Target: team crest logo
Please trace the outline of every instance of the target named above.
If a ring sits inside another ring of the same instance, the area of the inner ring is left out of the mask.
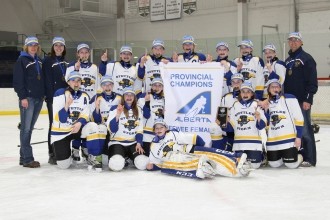
[[[272,124],[274,126],[279,123],[282,119],[286,119],[285,115],[272,115],[270,121]]]
[[[254,121],[254,117],[253,116],[241,115],[238,120],[239,121],[237,121],[240,126],[242,126],[246,124],[251,121]]]
[[[255,74],[250,72],[242,72],[242,73],[244,80],[249,80],[251,78],[255,78]]]
[[[163,157],[166,157],[167,153],[171,151],[173,151],[173,147],[175,143],[176,142],[171,142],[167,144],[163,149]]]
[[[94,80],[90,78],[86,78],[88,77],[84,78],[83,78],[81,83],[85,88],[94,84],[95,84],[95,80]]]
[[[178,111],[178,113],[185,114],[185,117],[193,117],[197,115],[198,114],[202,114],[206,115],[207,114],[211,114],[211,92],[209,91],[205,92],[204,92],[198,95],[194,98]]]
[[[298,59],[296,62],[295,60],[295,67],[299,67],[301,63]]]
[[[129,87],[133,85],[133,82],[131,80],[127,79],[122,79],[122,80],[118,82],[119,86],[121,86],[124,90],[124,88]]]
[[[157,109],[155,112],[154,112],[157,117],[164,118],[164,112],[162,108]]]
[[[80,113],[81,112],[75,111],[71,112],[70,113],[69,118],[73,121],[74,121],[78,120]]]
[[[139,124],[139,122],[134,120],[130,120],[132,119],[129,120],[125,123],[123,124],[125,128],[127,128],[130,132],[133,128],[134,130]]]
[[[154,74],[149,77],[151,81],[155,78],[161,78],[161,77],[160,73],[156,73]]]

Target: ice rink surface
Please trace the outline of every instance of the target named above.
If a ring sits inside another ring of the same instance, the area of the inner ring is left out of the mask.
[[[139,171],[132,168],[116,173],[108,170],[98,173],[87,170],[86,165],[82,164],[68,170],[60,170],[56,167],[48,164],[48,151],[46,143],[33,145],[35,159],[41,163],[41,168],[37,169],[24,168],[18,165],[19,159],[19,131],[16,127],[20,116],[0,116],[1,145],[0,150],[0,219],[126,219],[149,220],[171,219],[175,220],[214,219],[223,220],[242,219],[246,220],[253,219],[281,220],[330,219],[330,126],[322,125],[320,131],[316,136],[317,144],[318,162],[317,167],[291,170],[285,168],[273,169],[268,167],[254,171],[246,178],[232,178],[218,177],[207,180],[197,180],[181,177],[171,176],[155,172]],[[48,115],[40,115],[32,136],[32,142],[45,141],[47,137]]]

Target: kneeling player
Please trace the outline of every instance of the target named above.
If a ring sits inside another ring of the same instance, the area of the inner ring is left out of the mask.
[[[267,120],[262,109],[259,108],[256,100],[254,100],[254,90],[251,83],[247,81],[242,84],[240,90],[240,94],[237,101],[235,102],[230,110],[230,116],[229,114],[230,121],[227,125],[227,132],[234,132],[234,136],[233,151],[238,152],[243,152],[247,154],[248,159],[252,165],[255,169],[260,167],[262,159],[262,143],[260,130],[265,128]]]
[[[197,135],[188,133],[184,133],[173,130],[168,130],[165,122],[161,119],[156,119],[154,126],[155,137],[151,145],[151,149],[149,157],[150,162],[147,167],[148,170],[157,170],[161,169],[161,172],[195,178],[199,178],[203,179],[207,177],[211,178],[217,174],[230,177],[237,176],[247,176],[250,171],[250,165],[244,161],[246,161],[246,154],[229,152],[218,149],[203,147],[205,143],[202,138]]]
[[[129,159],[133,161],[135,167],[141,170],[145,170],[148,162],[148,158],[142,145],[143,137],[143,130],[142,115],[141,108],[137,104],[137,98],[134,91],[132,87],[126,87],[123,91],[123,97],[120,102],[117,106],[113,106],[110,111],[107,123],[108,128],[111,133],[109,145],[109,168],[114,171],[121,171],[125,166],[125,159]]]
[[[99,93],[92,98],[90,102],[91,110],[90,114],[91,116],[91,121],[97,123],[99,127],[103,127],[106,131],[107,130],[106,126],[108,126],[106,124],[109,114],[111,107],[119,104],[121,100],[121,96],[118,94],[112,91],[114,83],[112,77],[107,75],[106,75],[101,78],[101,83],[102,93]],[[109,154],[108,149],[108,145],[110,137],[110,131],[109,133],[108,131],[106,136],[100,136],[100,139],[106,140],[104,142],[102,156],[102,165],[104,166],[108,166],[108,159],[109,161],[108,154]]]
[[[304,119],[297,100],[293,95],[287,94],[281,95],[281,85],[280,81],[276,79],[268,80],[267,86],[269,107],[266,115],[270,118],[267,143],[267,156],[270,167],[280,167],[284,163],[289,168],[296,168],[302,163],[302,155],[297,153],[301,145],[301,140],[304,122]]]
[[[68,76],[68,81],[69,87],[66,89],[60,89],[55,92],[53,104],[53,122],[51,132],[51,141],[53,145],[58,167],[65,169],[69,168],[72,162],[72,160],[70,144],[72,140],[81,138],[86,139],[86,146],[88,150],[88,157],[87,161],[89,165],[89,168],[94,168],[98,171],[102,171],[101,159],[102,145],[104,141],[100,140],[99,136],[105,136],[107,132],[105,128],[103,129],[98,128],[97,124],[93,122],[88,123],[89,111],[89,96],[80,90],[81,80],[81,74],[76,71],[72,71]]]

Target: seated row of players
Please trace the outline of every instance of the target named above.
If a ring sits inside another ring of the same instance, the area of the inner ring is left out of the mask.
[[[247,158],[252,164],[252,168],[259,168],[262,160],[262,147],[261,130],[265,128],[268,123],[266,148],[268,162],[271,167],[280,167],[283,163],[290,168],[297,168],[302,161],[302,156],[297,152],[300,148],[304,120],[297,99],[291,95],[282,93],[282,82],[276,78],[270,79],[267,83],[266,87],[267,97],[266,101],[269,105],[264,105],[264,108],[260,108],[257,100],[255,100],[255,94],[254,89],[249,81],[245,81],[242,73],[232,74],[231,81],[233,92],[227,94],[222,98],[221,107],[225,107],[230,109],[228,116],[228,123],[221,124],[222,129],[225,134],[222,140],[220,136],[222,132],[221,130],[213,131],[213,135],[218,135],[219,144],[213,146],[225,150],[237,152],[243,152],[247,154]],[[217,122],[220,126],[220,121]]]
[[[78,71],[72,71],[68,76],[69,88],[56,91],[54,98],[54,119],[52,129],[52,141],[58,166],[65,169],[70,167],[72,160],[70,144],[72,140],[81,138],[85,140],[88,153],[88,166],[98,171],[102,171],[102,153],[104,154],[103,163],[108,165],[111,170],[120,171],[125,167],[125,158],[131,159],[136,167],[141,170],[148,169],[153,171],[157,167],[161,167],[163,172],[198,178],[212,177],[217,174],[224,176],[247,176],[249,172],[249,166],[246,162],[246,153],[232,153],[203,147],[205,143],[198,135],[185,134],[175,131],[168,131],[166,126],[161,117],[152,121],[152,131],[156,131],[156,135],[149,144],[143,146],[143,126],[147,128],[148,120],[152,115],[150,106],[162,96],[162,79],[153,79],[151,94],[144,94],[140,100],[143,104],[142,108],[138,106],[138,100],[134,90],[130,86],[124,89],[122,98],[110,90],[113,85],[112,77],[106,76],[102,77],[101,84],[103,92],[95,97],[91,105],[87,94],[80,89],[82,77]],[[151,143],[152,152],[150,158],[157,158],[149,161],[149,151],[148,147]],[[176,151],[172,156],[167,156],[168,151]],[[88,121],[89,115],[92,115],[92,121]],[[108,100],[112,100],[110,109]],[[198,155],[187,154],[193,152]],[[165,161],[164,167],[160,164]],[[158,129],[160,125],[163,129]],[[194,145],[199,145],[196,149]]]

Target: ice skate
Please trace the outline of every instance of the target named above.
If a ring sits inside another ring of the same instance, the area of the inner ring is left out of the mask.
[[[95,169],[95,171],[100,172],[102,171],[102,156],[100,155],[96,156],[89,154],[88,157],[87,162],[88,166],[88,170],[92,170]]]
[[[73,149],[72,152],[72,157],[73,161],[80,161],[80,158],[79,149]]]

